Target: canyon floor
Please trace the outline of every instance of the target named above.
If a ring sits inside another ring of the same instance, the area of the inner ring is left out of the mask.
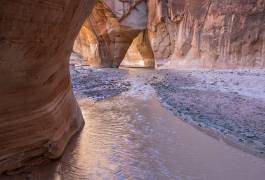
[[[11,176],[0,176],[4,180],[36,179],[41,180],[51,180],[64,179],[69,180],[84,179],[115,179],[119,180],[128,179],[139,179],[162,180],[166,179],[187,180],[217,180],[221,179],[234,180],[263,180],[265,175],[265,162],[264,158],[265,148],[265,70],[226,71],[158,70],[131,68],[111,69],[94,69],[75,62],[71,67],[71,72],[74,92],[82,110],[86,123],[84,129],[72,139],[63,156],[60,160],[32,169],[28,169],[25,173]]]
[[[195,70],[161,70],[156,72],[149,81],[156,91],[158,96],[164,107],[170,110],[178,117],[186,121],[202,130],[206,131],[210,134],[226,140],[234,145],[258,156],[265,157],[265,106],[265,70],[237,70],[231,71],[227,70],[217,71],[207,70],[201,71]]]

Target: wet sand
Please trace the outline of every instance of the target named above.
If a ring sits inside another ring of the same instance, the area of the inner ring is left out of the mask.
[[[219,71],[199,71],[161,70],[154,72],[149,81],[156,90],[162,104],[180,118],[196,126],[201,129],[206,130],[225,139],[230,143],[258,156],[265,158],[265,70],[243,70],[231,71],[227,70]]]
[[[98,101],[90,101],[92,95],[85,97],[81,94],[79,101],[86,123],[83,131],[72,140],[65,153],[61,159],[40,167],[30,170],[26,173],[14,176],[0,176],[0,179],[7,180],[21,180],[25,179],[40,180],[85,180],[90,179],[94,180],[109,179],[121,180],[126,179],[163,180],[167,179],[188,180],[263,180],[265,176],[265,160],[244,152],[225,143],[221,140],[216,139],[197,129],[180,119],[161,105],[154,89],[145,79],[150,77],[148,73],[141,74],[138,70],[129,70],[126,81],[130,86],[127,91],[121,92],[116,96]]]

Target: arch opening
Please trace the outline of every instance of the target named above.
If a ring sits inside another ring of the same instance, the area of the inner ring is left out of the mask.
[[[128,67],[147,68],[154,68],[155,66],[155,61],[153,52],[150,43],[147,31],[143,31],[139,33],[139,34],[133,41],[124,58],[121,64],[121,66]]]
[[[150,1],[139,0],[131,1],[98,1],[94,12],[88,17],[90,11],[95,2],[90,0],[55,0],[31,1],[3,0],[0,7],[0,93],[1,97],[0,106],[0,173],[28,166],[32,166],[48,160],[60,157],[70,139],[84,124],[82,115],[74,95],[69,70],[69,59],[75,39],[83,23],[81,34],[77,39],[74,49],[79,49],[81,54],[88,57],[88,64],[97,67],[119,67],[124,58],[122,65],[132,66],[153,65],[174,69],[197,68],[216,69],[261,68],[265,67],[264,56],[264,28],[263,24],[264,14],[264,5],[260,3],[247,3],[239,8],[240,1],[231,2],[229,6],[221,1],[162,1],[158,0]],[[194,108],[194,99],[197,95],[183,94],[195,89],[199,94],[209,99],[205,94],[205,89],[201,93],[197,81],[202,77],[201,71],[198,78],[192,78],[190,83],[186,83],[188,77],[193,77],[192,73],[185,75],[183,80],[179,75],[175,78],[168,78],[169,82],[158,83],[160,88],[166,83],[165,89],[172,93],[180,89],[180,97],[178,103],[184,96],[191,98],[191,108],[183,108],[189,110]],[[215,80],[209,84],[201,80],[203,87],[217,88],[227,84],[223,81]],[[195,113],[198,123],[204,121],[206,116],[197,116],[203,109]],[[237,101],[240,94],[236,91],[232,91],[231,95],[236,94]],[[213,108],[213,115],[216,111],[214,104],[210,102]],[[238,86],[238,78],[232,87]],[[167,87],[176,83],[178,87]],[[189,84],[196,84],[194,88],[190,88]],[[221,90],[220,92],[225,95],[220,97],[229,97]],[[248,136],[248,131],[246,135],[240,132],[243,137]],[[252,9],[250,15],[247,8]],[[219,101],[215,106],[219,109]],[[145,29],[148,29],[148,37],[146,34]],[[185,88],[179,88],[182,83]],[[255,138],[250,133],[250,138]],[[185,103],[180,103],[181,107]],[[154,55],[156,60],[154,64]],[[154,75],[153,79],[157,79]]]
[[[95,67],[119,67],[123,59],[133,66],[137,65],[137,60],[139,65],[153,67],[154,62],[153,54],[146,30],[147,26],[147,6],[146,2],[141,0],[134,3],[130,2],[121,2],[109,3],[113,1],[98,1],[91,14],[86,20],[75,42],[73,50],[74,52],[79,54],[86,60],[85,64]]]

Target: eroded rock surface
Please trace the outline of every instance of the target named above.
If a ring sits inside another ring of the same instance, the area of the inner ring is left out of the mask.
[[[94,32],[92,31],[89,20],[87,18],[81,29],[75,41],[73,49],[74,52],[79,54],[80,56],[81,54],[82,59],[85,59],[84,64],[90,65],[93,66],[98,66],[96,65],[100,64],[100,58],[99,58],[97,50],[98,50],[98,41],[96,36]]]
[[[124,58],[130,46],[134,39],[142,30],[146,29],[147,19],[147,7],[146,2],[142,0],[130,1],[122,1],[104,0],[98,2],[93,10],[92,14],[87,18],[86,22],[81,31],[76,41],[74,51],[82,54],[88,60],[88,64],[93,66],[104,67],[118,67]],[[90,35],[92,31],[94,33]]]
[[[76,43],[76,52],[80,52],[84,57],[88,59],[89,64],[111,67],[117,67],[124,57],[132,41],[136,37],[140,30],[146,29],[157,66],[165,65],[170,68],[174,67],[187,68],[221,68],[265,67],[265,4],[264,0],[231,0],[227,1],[209,0],[171,0],[167,1],[155,0],[144,2],[140,1],[123,1],[105,0],[99,3],[92,14],[87,21],[90,21],[91,28],[96,35],[97,43],[94,36],[86,38],[90,33],[89,30],[82,30]],[[86,41],[92,42],[89,46]],[[146,21],[148,21],[148,25],[146,27]],[[137,54],[136,50],[133,54]]]
[[[73,95],[70,79],[69,68],[69,58],[75,38],[79,31],[83,22],[88,15],[94,4],[94,0],[62,0],[50,1],[51,0],[32,1],[2,0],[0,8],[0,93],[1,97],[0,106],[0,173],[26,166],[31,166],[50,159],[58,158],[62,153],[71,136],[81,128],[83,124],[83,119],[79,108]]]
[[[185,0],[187,1],[177,0],[162,1],[158,0],[150,0],[148,4],[149,13],[148,22],[148,28],[152,46],[157,64],[164,64],[169,60],[168,67],[177,67],[196,68],[200,67],[207,68],[227,68],[250,67],[265,67],[265,51],[264,47],[265,41],[265,4],[264,0],[230,0],[226,1],[212,0]]]
[[[105,0],[98,2],[91,16],[87,17],[94,4],[94,0],[45,0],[39,1],[19,0],[2,0],[0,8],[0,93],[1,97],[0,106],[0,173],[26,166],[31,166],[47,160],[59,157],[70,138],[82,126],[83,120],[72,91],[69,69],[69,57],[71,53],[74,41],[84,21],[85,22],[75,46],[84,56],[89,58],[94,66],[109,67],[118,67],[135,37],[144,30],[148,29],[148,35],[156,63],[166,64],[170,67],[220,68],[265,67],[265,10],[265,0],[228,0],[224,1],[212,0],[170,0],[166,1],[158,0],[150,0],[146,2],[142,0],[128,1]],[[186,92],[182,92],[179,96],[184,97]],[[252,104],[247,102],[244,107],[248,107]],[[263,114],[259,112],[260,123]],[[87,50],[83,45],[90,46]]]
[[[154,56],[151,45],[149,40],[148,33],[145,31],[143,31],[134,39],[130,47],[127,52],[127,53],[121,65],[129,67],[146,67],[153,68],[155,65],[155,61]]]

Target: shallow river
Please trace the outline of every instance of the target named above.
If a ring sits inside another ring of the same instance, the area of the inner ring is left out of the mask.
[[[52,163],[44,167],[39,168],[24,178],[38,180],[70,180],[89,179],[96,180],[107,179],[122,180],[126,179],[167,180],[220,180],[265,180],[265,161],[237,149],[198,130],[174,116],[173,114],[161,106],[158,99],[155,94],[153,89],[140,78],[133,73],[130,80],[132,84],[131,90],[113,98],[97,102],[94,104],[84,99],[79,102],[86,122],[85,126],[81,133],[71,142],[61,160]],[[22,176],[18,176],[7,179],[22,179]]]

